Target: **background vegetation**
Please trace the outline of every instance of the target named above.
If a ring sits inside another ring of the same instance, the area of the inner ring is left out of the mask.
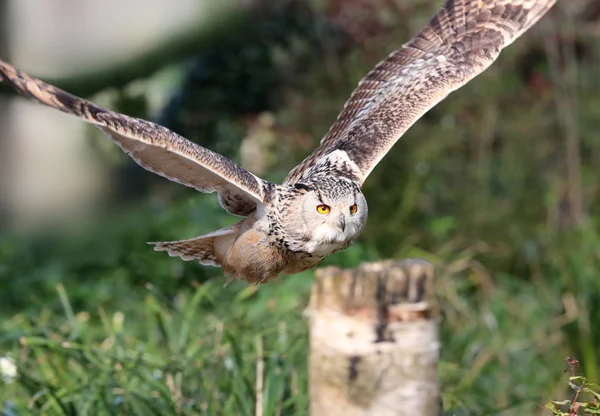
[[[598,120],[600,116],[599,9],[593,0],[562,2],[544,22],[504,52],[492,68],[432,110],[404,136],[364,185],[371,217],[360,239],[351,248],[328,259],[326,263],[350,267],[379,258],[421,256],[439,265],[438,289],[443,306],[440,374],[445,412],[455,415],[536,413],[549,399],[570,399],[563,357],[574,356],[581,360],[577,371],[596,381],[600,367],[600,209]],[[256,408],[255,379],[264,374],[264,415],[307,415],[307,331],[303,314],[313,277],[310,271],[259,287],[236,282],[225,288],[219,270],[181,261],[150,250],[144,242],[192,237],[232,222],[212,196],[201,195],[143,172],[115,149],[97,151],[112,158],[118,185],[112,198],[123,207],[70,234],[0,232],[0,356],[11,357],[18,367],[18,377],[0,384],[0,413],[4,415],[30,414],[253,414]],[[312,149],[329,126],[358,80],[377,62],[421,27],[442,1],[330,0],[263,2],[206,42],[184,44],[179,53],[149,55],[154,65],[132,59],[127,72],[108,71],[99,83],[95,74],[55,82],[126,113],[155,119],[189,138],[240,161],[241,141],[257,140],[262,150],[257,173],[277,182]],[[148,87],[159,82],[178,86],[158,114],[148,111],[146,88],[130,88],[134,81]]]

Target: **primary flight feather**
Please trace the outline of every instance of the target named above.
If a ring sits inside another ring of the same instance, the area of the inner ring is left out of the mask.
[[[204,192],[216,192],[222,207],[230,213],[245,218],[236,224],[194,239],[155,243],[155,249],[186,260],[197,259],[203,264],[221,266],[228,276],[256,283],[265,282],[283,273],[293,274],[314,267],[327,256],[349,246],[357,238],[367,219],[367,204],[360,188],[370,172],[411,125],[440,101],[490,66],[502,50],[540,19],[557,0],[447,0],[425,28],[366,75],[348,100],[339,116],[314,152],[292,170],[280,186],[259,178],[227,158],[192,142],[157,124],[110,111],[29,76],[0,59],[0,80],[12,86],[18,92],[46,105],[70,114],[95,125],[115,141],[139,165],[171,180]]]

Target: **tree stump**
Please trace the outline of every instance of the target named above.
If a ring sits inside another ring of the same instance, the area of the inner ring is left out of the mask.
[[[310,324],[310,416],[362,416],[439,415],[441,411],[437,371],[439,345],[438,338],[438,308],[434,287],[434,266],[427,261],[410,259],[398,261],[387,261],[361,265],[356,269],[343,269],[332,267],[316,270],[317,278],[312,290],[309,308]]]

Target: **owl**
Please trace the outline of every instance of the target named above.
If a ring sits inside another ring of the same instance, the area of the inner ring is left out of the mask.
[[[368,216],[368,207],[361,188],[368,175],[407,129],[436,104],[490,66],[502,50],[540,19],[557,0],[447,0],[425,27],[410,40],[374,67],[359,83],[339,115],[314,152],[292,170],[280,185],[261,179],[225,157],[190,141],[157,124],[108,110],[33,78],[0,59],[0,80],[10,85],[18,92],[43,104],[73,115],[98,127],[140,166],[170,180],[206,193],[216,192],[222,209],[243,219],[233,225],[193,239],[152,243],[155,249],[186,260],[196,260],[205,265],[220,266],[228,277],[255,283],[267,282],[282,273],[293,274],[314,267],[326,257],[351,245],[364,227]]]

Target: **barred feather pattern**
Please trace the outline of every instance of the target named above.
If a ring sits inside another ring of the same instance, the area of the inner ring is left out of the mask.
[[[362,79],[336,120],[315,151],[289,173],[284,183],[294,183],[319,159],[337,150],[344,150],[363,173],[359,179],[361,185],[376,165],[411,125],[446,96],[488,68],[498,56],[500,52],[534,24],[552,7],[556,0],[447,0],[445,4],[431,19],[428,25],[408,42],[381,62]]]
[[[265,189],[272,185],[242,168],[226,157],[211,151],[178,135],[166,128],[151,122],[108,110],[28,75],[4,61],[0,60],[0,80],[10,85],[18,92],[40,103],[76,117],[97,126],[128,154],[134,161],[144,168],[168,179],[193,188],[201,192],[217,192],[222,206],[230,213],[240,216],[247,216],[256,209],[257,203],[263,202]]]
[[[220,266],[226,275],[256,283],[269,281],[282,273],[294,274],[314,267],[327,256],[346,248],[356,240],[368,218],[368,206],[360,188],[370,172],[411,125],[442,99],[490,66],[502,50],[536,22],[557,0],[448,0],[425,28],[366,75],[352,94],[339,116],[314,152],[291,172],[281,186],[262,180],[225,157],[187,140],[159,125],[108,110],[29,76],[0,59],[0,80],[9,84],[18,92],[40,103],[75,116],[98,127],[141,166],[157,174],[202,192],[217,192],[221,206],[230,213],[245,218],[231,226],[193,239],[154,243],[155,249],[186,260],[197,259],[203,264]]]

